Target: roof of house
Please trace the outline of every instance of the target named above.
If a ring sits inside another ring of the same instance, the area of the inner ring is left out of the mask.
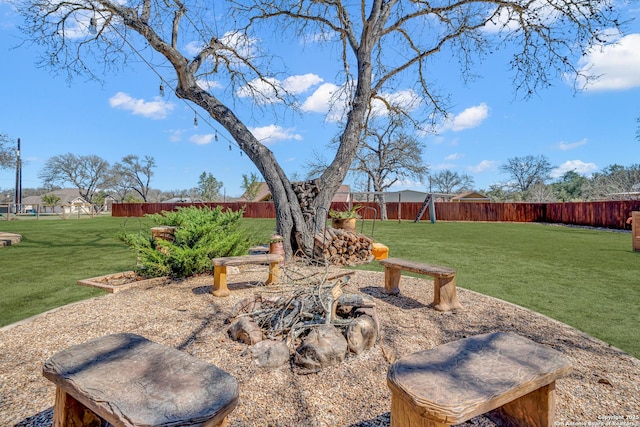
[[[85,199],[80,196],[78,189],[66,188],[68,189],[62,189],[46,192],[39,196],[30,196],[22,198],[22,203],[26,205],[31,204],[43,204],[42,196],[46,195],[53,194],[60,198],[59,205],[65,205],[70,204],[76,202],[84,203],[88,203]]]
[[[487,196],[478,192],[474,191],[468,191],[459,194],[455,196],[451,199],[452,201],[463,200],[470,200],[468,199],[477,200],[489,200],[491,199]]]
[[[256,196],[252,201],[257,202],[271,201],[273,198],[269,188],[266,182],[258,182],[259,187]],[[334,196],[331,202],[350,202],[350,194],[351,194],[349,185],[341,185]],[[249,201],[246,197],[246,191],[237,201]]]

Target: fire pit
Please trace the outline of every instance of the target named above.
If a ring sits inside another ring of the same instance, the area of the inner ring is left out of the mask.
[[[300,373],[316,372],[325,367],[341,363],[349,353],[357,355],[374,346],[378,338],[379,326],[373,299],[366,295],[345,293],[344,289],[348,283],[353,271],[329,277],[286,286],[282,291],[271,295],[266,294],[257,294],[253,297],[245,299],[236,304],[228,321],[231,325],[228,330],[231,337],[251,346],[248,350],[260,366],[275,367],[292,360],[300,369]]]

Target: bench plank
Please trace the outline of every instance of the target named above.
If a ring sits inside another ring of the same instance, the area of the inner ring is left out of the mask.
[[[280,254],[258,254],[254,255],[245,255],[229,257],[221,257],[212,259],[212,266],[235,266],[251,264],[264,264],[269,263],[280,262],[284,261],[284,257]]]
[[[280,254],[270,254],[245,255],[241,256],[215,258],[211,260],[214,270],[214,283],[210,293],[217,297],[225,297],[231,294],[227,285],[227,266],[236,266],[250,264],[264,264],[269,263],[269,275],[264,285],[270,285],[278,283],[279,279],[279,271],[278,264],[284,261],[284,256]]]
[[[570,362],[559,352],[513,333],[498,332],[474,336],[408,355],[395,362],[388,371],[387,382],[392,392],[392,406],[391,425],[395,427],[406,425],[417,426],[458,424],[499,407],[498,415],[519,425],[552,427],[555,404],[555,380],[571,371]]]
[[[451,268],[396,258],[388,258],[379,261],[381,265],[385,266],[385,291],[390,294],[395,295],[400,293],[399,287],[402,269],[415,273],[428,275],[434,277],[434,294],[433,307],[439,311],[447,311],[455,309],[463,309],[457,298],[456,283],[455,279],[456,271]]]
[[[454,277],[457,272],[453,269],[445,267],[413,261],[396,258],[389,258],[378,261],[386,267],[396,268],[420,274],[424,274],[436,277]]]
[[[155,343],[135,334],[122,333],[104,336],[69,348],[58,353],[46,361],[43,368],[43,375],[57,385],[54,426],[75,425],[79,426],[94,425],[95,414],[115,426],[161,426],[221,425],[238,403],[238,385],[235,378],[212,364],[206,363],[176,349]]]

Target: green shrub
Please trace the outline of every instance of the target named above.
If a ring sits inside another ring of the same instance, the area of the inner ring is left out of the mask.
[[[158,226],[175,226],[174,242],[153,238],[150,234],[140,238],[133,234],[121,234],[119,238],[138,252],[138,263],[136,270],[139,275],[146,277],[170,276],[175,277],[186,277],[212,271],[211,258],[245,254],[253,242],[246,232],[238,227],[244,211],[233,212],[229,210],[223,212],[221,206],[214,209],[206,207],[184,207],[172,212],[164,211],[160,214],[146,215]]]

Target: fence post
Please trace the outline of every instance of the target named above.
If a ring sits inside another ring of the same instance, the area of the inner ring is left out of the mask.
[[[632,211],[632,240],[633,250],[640,253],[640,211]]]

